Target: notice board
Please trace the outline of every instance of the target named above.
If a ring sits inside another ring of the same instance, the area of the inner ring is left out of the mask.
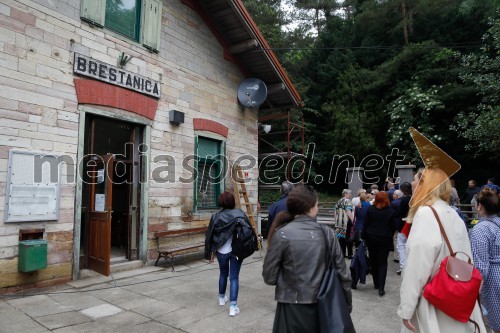
[[[61,165],[57,155],[33,152],[11,150],[9,153],[5,207],[5,222],[40,221],[58,220],[59,216],[59,202],[61,171]]]

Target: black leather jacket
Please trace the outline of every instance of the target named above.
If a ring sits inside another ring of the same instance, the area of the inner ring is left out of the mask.
[[[224,209],[212,215],[209,225],[206,232],[205,247],[205,251],[204,255],[205,259],[209,260],[212,252],[214,252],[225,244],[228,239],[232,238],[235,225],[234,221],[236,217],[245,216],[244,212],[240,209]]]
[[[311,304],[317,302],[317,295],[325,270],[325,245],[324,236],[321,225],[307,215],[299,215],[291,222],[276,229],[264,261],[263,276],[265,283],[271,285],[276,285],[275,298],[278,302],[289,303]],[[352,308],[351,277],[345,262],[340,245],[331,228],[327,227],[328,233],[328,238],[332,245],[333,259],[349,308]]]

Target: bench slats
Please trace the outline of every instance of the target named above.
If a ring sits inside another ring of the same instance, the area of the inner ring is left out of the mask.
[[[160,238],[171,239],[175,239],[175,238],[193,235],[203,235],[207,232],[207,227],[197,227],[193,228],[173,230],[158,231],[153,234],[156,239],[158,256],[154,266],[157,266],[159,259],[163,257],[167,260],[170,258],[172,269],[172,271],[175,271],[174,266],[174,257],[177,252],[180,252],[185,250],[198,248],[206,244],[203,242],[196,242],[196,243],[170,247],[168,245],[160,249]]]
[[[197,244],[192,244],[183,246],[179,246],[174,248],[163,249],[159,249],[156,251],[163,253],[169,253],[178,252],[184,250],[196,248],[206,245],[203,243],[195,243]]]

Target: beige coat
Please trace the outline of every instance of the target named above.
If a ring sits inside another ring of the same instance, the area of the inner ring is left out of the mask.
[[[431,305],[422,295],[423,290],[427,282],[436,274],[443,259],[449,255],[449,251],[440,232],[438,224],[430,208],[421,206],[416,213],[406,247],[407,258],[403,273],[403,279],[400,292],[400,303],[397,313],[403,319],[411,319],[412,324],[416,327],[416,332],[427,333],[474,333],[474,326],[470,323],[461,323],[448,316]],[[452,207],[440,200],[433,205],[439,216],[454,251],[462,251],[466,253],[472,258],[471,249],[467,231],[464,223]],[[486,332],[477,302],[471,318],[479,324],[480,332]],[[412,332],[403,325],[401,332],[407,333]]]

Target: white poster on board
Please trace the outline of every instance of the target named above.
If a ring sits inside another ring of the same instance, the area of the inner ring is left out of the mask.
[[[105,194],[95,194],[95,202],[94,211],[99,212],[104,212],[105,210]]]
[[[7,174],[5,209],[5,222],[16,222],[49,221],[58,220],[59,216],[59,196],[60,190],[61,164],[58,156],[50,154],[25,151],[9,150],[9,156]]]

